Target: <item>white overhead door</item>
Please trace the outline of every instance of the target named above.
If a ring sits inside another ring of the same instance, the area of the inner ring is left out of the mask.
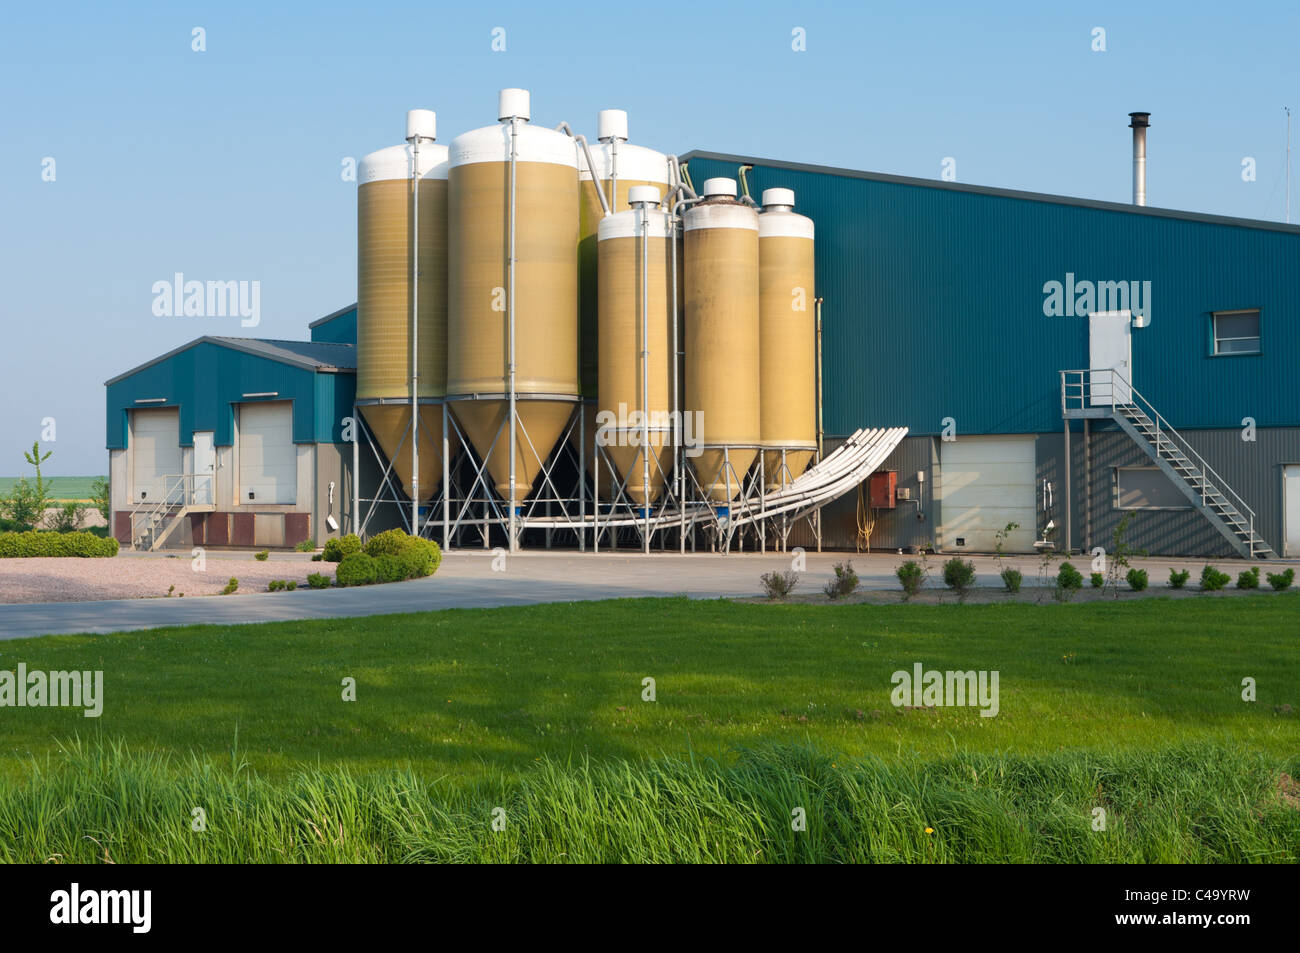
[[[1300,465],[1292,465],[1284,467],[1285,548],[1283,555],[1291,558],[1300,557]]]
[[[239,405],[239,500],[241,504],[277,503],[292,504],[296,502],[297,458],[292,432],[292,406],[289,401],[263,402]]]
[[[179,442],[179,421],[177,408],[132,409],[131,418],[130,447],[132,468],[131,501],[136,502],[155,502],[163,499],[168,489],[165,478],[179,476],[182,469],[182,454]]]
[[[1003,545],[1007,551],[1032,551],[1036,532],[1036,482],[1035,441],[1032,436],[959,436],[954,442],[940,442],[941,478],[939,492],[942,548],[949,551],[993,552],[997,544],[996,533],[1012,522],[1020,524]]]

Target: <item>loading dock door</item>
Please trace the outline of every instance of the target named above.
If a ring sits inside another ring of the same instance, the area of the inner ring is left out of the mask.
[[[239,504],[292,504],[296,502],[297,475],[297,456],[292,437],[292,405],[286,401],[248,403],[239,405]]]
[[[200,505],[213,505],[214,499],[215,450],[213,431],[194,431],[193,438],[194,471],[193,502]]]
[[[1292,465],[1284,467],[1284,489],[1285,537],[1283,555],[1291,558],[1300,557],[1300,465]]]
[[[167,492],[166,477],[181,475],[182,455],[179,443],[179,418],[177,408],[131,409],[130,447],[132,470],[131,500],[136,503],[161,501]]]
[[[997,544],[996,533],[1014,521],[1020,527],[1010,534],[1003,548],[1009,552],[1032,552],[1037,526],[1035,437],[1017,436],[959,436],[954,442],[940,442],[940,491],[941,547],[946,551],[994,552]]]
[[[1089,319],[1089,368],[1093,370],[1112,369],[1117,372],[1119,379],[1104,374],[1092,375],[1090,391],[1092,405],[1109,405],[1113,402],[1121,404],[1131,403],[1131,319],[1128,311],[1090,314]]]

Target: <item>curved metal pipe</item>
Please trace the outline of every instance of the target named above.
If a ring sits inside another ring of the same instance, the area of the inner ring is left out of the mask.
[[[596,175],[596,169],[587,140],[583,135],[576,134],[565,120],[557,125],[556,130],[563,132],[571,137],[581,148],[586,159],[589,172],[591,173],[596,192],[601,204],[604,217],[612,214],[611,206],[599,185]]]

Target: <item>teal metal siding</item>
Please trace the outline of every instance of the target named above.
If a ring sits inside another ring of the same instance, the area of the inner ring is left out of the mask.
[[[126,448],[127,413],[131,408],[178,406],[181,445],[192,446],[193,431],[214,431],[217,446],[230,446],[233,441],[233,404],[244,401],[244,393],[276,392],[275,400],[292,400],[294,442],[339,442],[336,411],[340,401],[350,408],[353,375],[319,373],[206,342],[176,353],[107,386],[107,448]],[[330,403],[328,413],[318,419],[318,390]],[[346,378],[348,383],[321,384],[316,378]],[[140,404],[135,401],[165,398],[165,402]]]
[[[317,442],[344,443],[342,430],[344,418],[352,416],[355,393],[355,374],[315,374],[315,433]]]
[[[310,340],[314,342],[357,344],[357,309],[354,307],[310,327]]]
[[[913,435],[939,433],[945,417],[953,417],[958,433],[1038,433],[1061,429],[1058,370],[1088,366],[1087,317],[1045,317],[1043,285],[1051,280],[1152,281],[1151,324],[1133,332],[1133,385],[1178,428],[1232,428],[1248,415],[1261,427],[1300,425],[1300,397],[1293,382],[1300,351],[1300,229],[1202,220],[1173,213],[969,190],[940,183],[888,181],[748,160],[687,155],[692,182],[716,175],[736,178],[738,161],[754,161],[746,177],[755,200],[769,186],[794,188],[799,212],[815,219],[817,294],[823,297],[824,418],[827,435],[844,435],[861,426],[908,425]],[[1263,354],[1252,357],[1211,357],[1205,341],[1211,311],[1260,307]]]

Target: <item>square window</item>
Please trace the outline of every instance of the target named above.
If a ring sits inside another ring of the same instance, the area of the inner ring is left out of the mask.
[[[1214,355],[1255,354],[1260,353],[1260,312],[1256,309],[1251,310],[1216,312],[1212,315],[1214,346]]]

